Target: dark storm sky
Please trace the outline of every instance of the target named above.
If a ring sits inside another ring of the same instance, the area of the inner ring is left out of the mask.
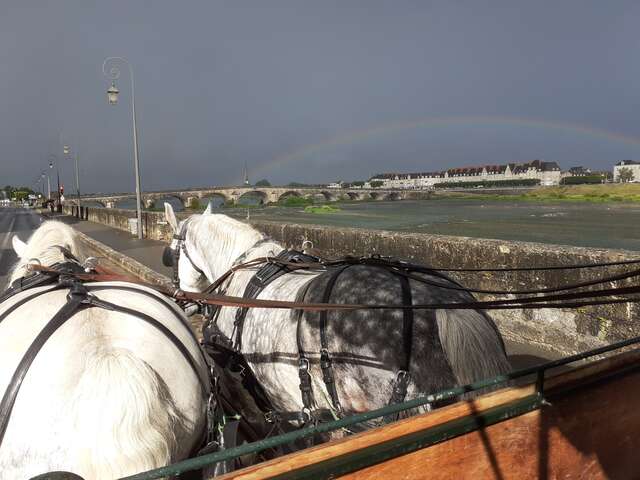
[[[100,70],[105,56],[127,56],[135,71],[143,189],[158,189],[240,183],[245,160],[252,182],[263,177],[275,183],[364,179],[379,171],[426,171],[462,165],[543,159],[557,161],[565,169],[578,164],[605,169],[624,158],[640,159],[640,1],[373,1],[190,1],[0,0],[0,184],[33,184],[52,152],[61,157],[60,136],[80,152],[83,191],[133,191],[130,89],[127,73],[120,78],[121,101],[115,108],[106,104],[107,81]],[[61,160],[63,183],[71,188],[71,159]]]

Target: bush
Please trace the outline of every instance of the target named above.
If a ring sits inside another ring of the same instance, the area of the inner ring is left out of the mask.
[[[271,187],[271,185],[269,181],[265,179],[262,179],[257,182],[256,182],[254,186],[257,187]]]
[[[279,204],[288,207],[298,207],[312,205],[314,200],[308,198],[293,196],[288,196],[278,202]]]

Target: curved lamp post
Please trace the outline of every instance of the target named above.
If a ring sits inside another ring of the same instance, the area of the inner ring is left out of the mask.
[[[78,152],[74,150],[73,155],[74,160],[75,158],[75,172],[76,180],[77,202],[77,218],[81,218],[81,205],[80,192],[79,179],[78,156]],[[67,145],[63,145],[63,153],[66,157],[71,156],[71,148]]]
[[[46,176],[44,172],[41,172],[40,180],[40,184],[41,188],[42,197],[45,197],[44,190],[44,181]]]
[[[56,210],[59,214],[62,210],[61,198],[60,185],[60,181],[58,164],[56,155],[50,153],[49,158],[49,168],[53,170],[54,162],[55,161],[57,177],[57,203]]]
[[[133,131],[134,153],[134,163],[136,187],[137,232],[139,240],[143,238],[142,221],[142,209],[140,179],[139,164],[139,152],[137,134],[135,100],[134,81],[133,70],[130,63],[124,57],[107,57],[103,63],[103,75],[113,81],[107,91],[107,97],[110,105],[116,105],[118,101],[119,90],[116,86],[115,82],[120,76],[120,69],[117,63],[124,63],[128,68],[131,81],[131,92],[132,114]]]
[[[46,170],[41,173],[43,179],[43,183],[44,183],[44,179],[46,175],[47,181],[47,199],[51,199],[51,193],[50,178],[49,171]]]

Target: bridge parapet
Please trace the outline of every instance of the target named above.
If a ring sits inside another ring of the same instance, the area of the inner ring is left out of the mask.
[[[285,196],[293,194],[302,197],[323,196],[327,202],[345,199],[356,201],[363,200],[386,200],[422,199],[431,198],[432,192],[428,190],[376,189],[341,189],[289,187],[227,187],[219,188],[177,191],[148,192],[141,195],[146,206],[149,202],[163,198],[172,197],[179,199],[186,207],[193,198],[201,199],[214,196],[222,197],[226,201],[237,202],[242,196],[252,193],[260,196],[263,202],[276,203]],[[117,202],[126,199],[136,198],[134,194],[120,194],[116,195],[88,196],[82,199],[104,203]]]

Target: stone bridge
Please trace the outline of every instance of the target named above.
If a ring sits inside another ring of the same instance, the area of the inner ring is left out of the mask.
[[[241,198],[250,196],[258,199],[260,204],[275,203],[289,197],[311,198],[326,201],[351,200],[355,201],[376,200],[385,200],[424,199],[430,196],[430,191],[414,190],[368,189],[293,188],[289,187],[222,187],[218,188],[177,191],[144,192],[141,197],[146,208],[152,207],[159,200],[173,197],[177,199],[187,208],[205,203],[212,198],[220,198],[227,203],[237,203]],[[128,194],[100,195],[89,195],[81,197],[83,201],[96,202],[107,208],[115,208],[118,201],[134,199],[136,194]]]

